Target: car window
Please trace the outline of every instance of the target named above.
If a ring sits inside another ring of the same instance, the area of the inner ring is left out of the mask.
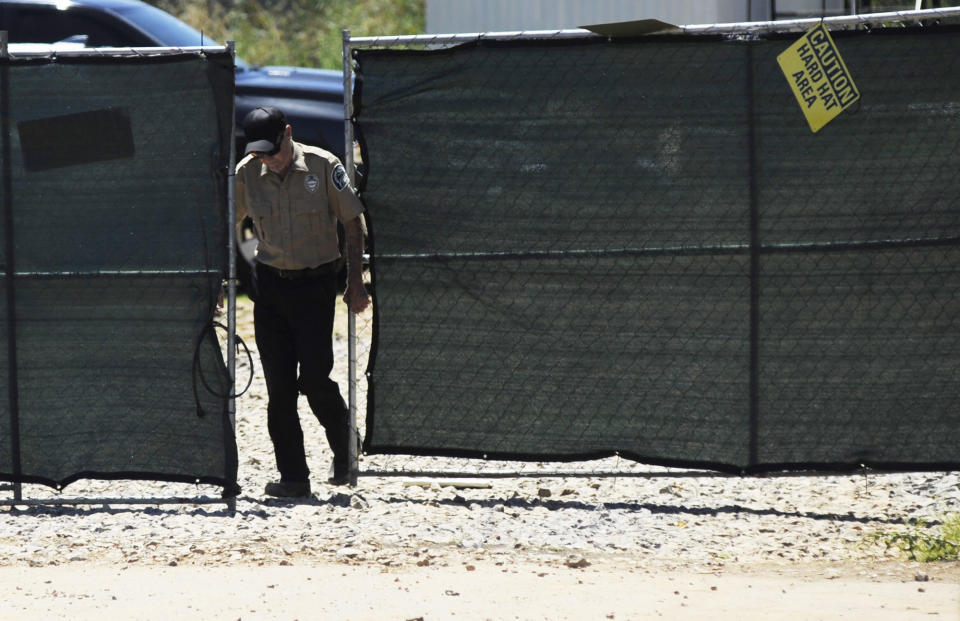
[[[51,43],[78,36],[87,35],[86,45],[90,47],[122,47],[155,45],[151,41],[125,24],[108,16],[79,9],[59,10],[53,7],[8,5],[6,17],[0,29],[7,29],[9,42]]]

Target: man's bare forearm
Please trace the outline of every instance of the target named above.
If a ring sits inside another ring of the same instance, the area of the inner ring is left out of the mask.
[[[363,283],[362,259],[364,235],[360,217],[344,223],[344,227],[346,235],[347,275],[347,285],[344,298],[350,309],[356,313],[362,312],[369,305],[369,298]]]

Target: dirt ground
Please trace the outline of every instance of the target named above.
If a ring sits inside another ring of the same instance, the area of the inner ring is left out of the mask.
[[[168,567],[147,566],[67,565],[40,568],[0,567],[0,581],[5,597],[0,619],[171,619],[175,618],[408,620],[413,619],[672,619],[757,620],[869,619],[873,620],[960,619],[960,568],[956,563],[927,565],[893,563],[864,567],[822,565],[756,566],[706,573],[648,567],[624,559],[574,567],[546,559],[522,559],[508,565],[467,562],[459,566],[408,566],[387,569],[368,565],[319,564],[282,566]]]

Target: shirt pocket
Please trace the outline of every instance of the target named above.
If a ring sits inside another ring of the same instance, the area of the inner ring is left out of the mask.
[[[276,197],[272,193],[261,188],[257,188],[249,193],[247,210],[249,216],[252,220],[257,238],[262,241],[266,241],[273,237],[277,227],[281,224],[278,220],[279,211],[275,206]]]
[[[321,244],[328,228],[329,215],[324,201],[313,195],[310,200],[295,201],[291,206],[291,221],[295,235],[302,238],[307,238]]]

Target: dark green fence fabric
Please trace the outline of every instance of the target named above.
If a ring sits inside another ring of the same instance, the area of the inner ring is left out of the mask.
[[[960,463],[958,389],[960,365],[960,70],[960,32],[950,26],[833,33],[841,53],[862,95],[861,103],[813,134],[775,58],[800,35],[651,37],[629,40],[483,41],[445,50],[358,50],[357,126],[368,170],[364,194],[373,233],[372,264],[376,306],[373,352],[369,369],[366,451],[562,460],[619,454],[645,462],[733,471],[955,468]]]
[[[212,324],[216,297],[226,270],[227,175],[231,140],[233,61],[229,54],[182,54],[153,57],[67,58],[28,61],[0,59],[0,97],[3,185],[0,226],[0,479],[63,486],[79,478],[138,478],[236,485],[236,444],[226,405],[231,383]]]

